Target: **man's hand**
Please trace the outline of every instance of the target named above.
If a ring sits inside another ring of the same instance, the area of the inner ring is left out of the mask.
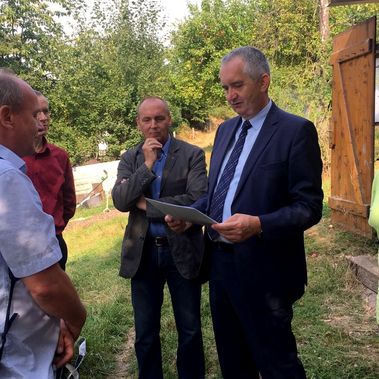
[[[146,200],[144,196],[142,196],[137,200],[136,207],[139,209],[146,211],[147,207],[146,202]]]
[[[232,216],[222,223],[212,225],[212,228],[217,231],[220,235],[230,241],[235,243],[242,242],[251,237],[255,235],[259,235],[262,231],[259,217],[242,214],[237,213]]]
[[[171,215],[166,215],[165,218],[165,220],[169,227],[175,232],[179,234],[182,233],[190,227],[192,226],[192,223],[181,220],[174,219]]]
[[[51,266],[39,272],[27,277],[21,278],[26,287],[33,299],[45,313],[49,315],[65,321],[65,327],[71,334],[74,340],[78,337],[86,319],[86,311],[69,277],[60,267],[57,262]]]
[[[60,333],[56,350],[55,356],[53,362],[58,369],[63,366],[72,359],[74,352],[74,339],[71,333],[68,329],[64,321],[60,319]]]
[[[162,149],[162,145],[159,141],[154,138],[146,138],[146,139],[142,147],[143,152],[144,154],[145,162],[144,162],[147,167],[151,170],[154,164],[158,157],[158,151]]]

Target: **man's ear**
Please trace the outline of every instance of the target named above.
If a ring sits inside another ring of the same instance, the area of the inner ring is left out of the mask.
[[[11,109],[8,105],[4,105],[0,107],[0,125],[3,127],[9,128],[13,128],[13,118],[14,114]]]
[[[261,78],[261,91],[263,92],[267,92],[270,84],[270,76],[266,73],[264,73]]]

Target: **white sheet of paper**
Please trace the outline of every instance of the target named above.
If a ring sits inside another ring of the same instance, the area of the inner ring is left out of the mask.
[[[203,225],[209,225],[218,223],[203,213],[196,209],[187,206],[183,206],[167,203],[152,199],[146,198],[146,201],[161,212],[166,215],[168,214],[172,216],[177,219],[186,221],[194,224]]]

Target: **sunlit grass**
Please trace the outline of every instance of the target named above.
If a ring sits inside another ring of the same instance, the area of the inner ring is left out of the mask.
[[[305,366],[308,379],[376,379],[379,368],[377,357],[379,353],[378,331],[374,315],[369,313],[361,296],[362,289],[351,272],[346,261],[345,255],[376,254],[377,248],[376,243],[335,228],[329,228],[330,220],[326,218],[307,233],[306,244],[309,278],[309,284],[305,295],[294,307],[294,332],[297,338],[300,354]],[[88,319],[82,334],[88,339],[88,355],[81,370],[81,379],[115,378],[116,360],[125,349],[126,337],[133,327],[133,317],[130,296],[130,281],[118,276],[122,238],[127,219],[125,214],[117,214],[110,219],[99,219],[91,223],[87,220],[72,227],[64,234],[69,246],[69,256],[68,271],[88,309]],[[165,378],[177,378],[175,362],[177,342],[177,338],[169,294],[166,290],[162,313],[162,350]],[[221,379],[215,346],[208,300],[208,285],[203,285],[202,318],[206,359],[206,379]],[[133,350],[126,356],[127,364],[125,378],[138,378],[135,356]]]
[[[306,247],[308,266],[308,287],[304,297],[294,306],[294,332],[298,342],[299,352],[307,372],[308,379],[377,379],[379,370],[378,360],[379,352],[378,330],[373,313],[368,313],[365,301],[362,297],[362,288],[347,265],[346,255],[377,254],[377,243],[330,226],[330,210],[326,204],[330,193],[330,178],[326,175],[323,179],[324,199],[323,220],[306,233]],[[116,361],[126,348],[127,337],[133,329],[133,316],[130,295],[130,281],[118,276],[122,239],[127,221],[127,214],[112,213],[110,218],[103,214],[104,203],[96,209],[78,210],[76,217],[86,221],[72,221],[64,235],[69,247],[69,260],[67,269],[88,309],[88,319],[83,331],[88,343],[88,354],[82,367],[80,377],[86,379],[106,378],[113,379],[118,371]],[[169,294],[166,289],[162,311],[161,334],[164,371],[165,379],[176,379],[176,357],[177,337]],[[208,299],[208,284],[203,286],[202,309],[202,318],[204,345],[206,360],[206,379],[221,379],[214,339]],[[139,378],[133,348],[133,340],[128,340],[131,351],[126,356],[123,365],[127,366],[124,377],[130,379]],[[202,142],[209,160],[213,136],[206,140],[201,135],[195,144]]]

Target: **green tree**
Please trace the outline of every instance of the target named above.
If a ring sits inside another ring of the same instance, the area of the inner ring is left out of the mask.
[[[0,0],[0,66],[8,67],[27,80],[33,85],[44,79],[49,79],[51,68],[56,65],[58,57],[58,51],[57,44],[63,37],[62,25],[57,21],[58,17],[69,14],[75,7],[77,0],[58,0],[54,1],[36,0]]]
[[[60,49],[60,64],[49,92],[49,97],[52,104],[54,124],[51,133],[52,138],[69,150],[75,164],[96,157],[98,143],[104,140],[108,145],[108,159],[117,158],[122,150],[132,146],[141,138],[135,127],[135,109],[141,97],[150,94],[162,95],[167,86],[165,83],[163,47],[156,33],[160,29],[158,10],[154,10],[154,3],[138,1],[130,5],[125,1],[118,1],[105,12],[101,3],[96,1],[92,18],[88,23],[82,22],[79,34]]]
[[[203,127],[212,109],[223,103],[222,91],[218,83],[218,74],[221,57],[233,47],[249,43],[252,28],[251,9],[247,6],[245,1],[204,0],[199,8],[193,5],[189,7],[190,15],[178,28],[173,34],[171,41],[172,46],[168,56],[172,86],[173,100],[182,110],[182,115],[192,126]]]

